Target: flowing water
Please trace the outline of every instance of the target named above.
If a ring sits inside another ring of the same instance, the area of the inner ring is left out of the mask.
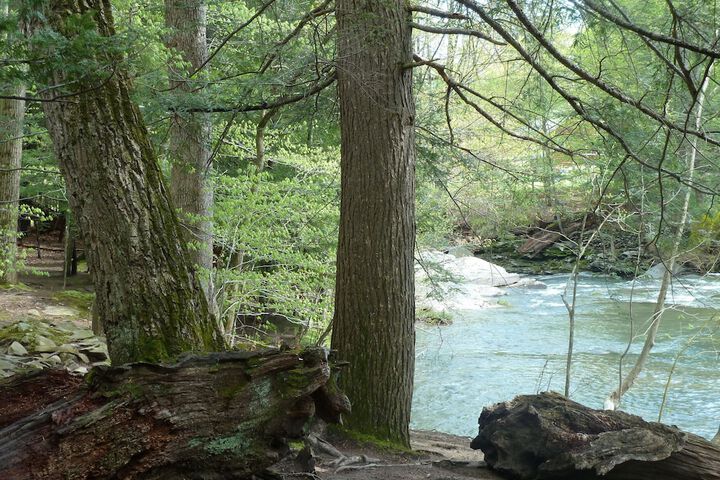
[[[536,277],[548,288],[509,287],[497,307],[460,312],[452,325],[441,327],[418,326],[412,428],[435,430],[473,437],[477,432],[477,419],[483,406],[510,399],[517,395],[549,390],[563,392],[568,330],[568,314],[561,297],[567,281],[567,275]],[[621,409],[656,421],[670,372],[676,362],[669,384],[662,421],[709,438],[717,432],[720,418],[720,276],[677,277],[667,301],[671,308],[664,314],[656,343],[649,361],[634,387],[623,397]],[[599,275],[581,275],[578,283],[575,345],[572,369],[571,398],[593,408],[602,408],[604,399],[618,384],[618,368],[621,356],[627,347],[632,316],[635,334],[641,334],[646,330],[660,281],[651,279],[632,282]],[[624,372],[631,368],[642,346],[643,336],[635,340],[624,363]]]

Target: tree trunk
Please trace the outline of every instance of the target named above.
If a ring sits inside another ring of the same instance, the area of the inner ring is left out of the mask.
[[[544,393],[539,395],[520,396],[509,402],[500,403],[484,409],[479,420],[479,435],[472,441],[471,448],[482,450],[489,466],[507,475],[524,480],[551,479],[664,480],[720,480],[720,447],[697,436],[663,424],[643,421],[640,417],[622,412],[593,410],[571,401],[556,393]]]
[[[135,364],[93,370],[88,381],[57,370],[17,377],[0,387],[0,478],[19,480],[92,479],[231,479],[244,478],[277,462],[287,451],[286,439],[304,437],[306,423],[314,414],[330,421],[347,409],[347,398],[327,386],[331,370],[324,350],[317,349],[301,352],[223,353],[202,357],[189,357],[174,365]]]
[[[338,36],[338,78],[341,120],[341,209],[332,346],[350,365],[340,379],[341,386],[353,403],[353,414],[346,419],[349,427],[358,431],[409,446],[409,424],[414,368],[414,276],[413,255],[415,235],[414,194],[414,102],[412,94],[412,73],[404,67],[411,62],[411,35],[405,2],[398,0],[337,0],[336,5]]]
[[[65,180],[70,204],[79,227],[95,287],[95,307],[104,327],[111,359],[115,364],[133,361],[158,361],[171,358],[185,351],[207,351],[223,349],[224,342],[211,314],[186,250],[186,239],[168,197],[153,149],[139,111],[129,98],[129,81],[117,53],[100,50],[99,45],[96,52],[82,59],[87,63],[96,62],[98,66],[111,65],[113,70],[99,70],[100,79],[87,75],[78,77],[77,73],[58,64],[37,66],[34,71],[39,90],[50,85],[70,85],[78,94],[65,101],[43,102],[44,110],[55,153]],[[34,19],[42,18],[57,34],[72,36],[77,29],[64,27],[70,16],[90,12],[100,36],[111,37],[114,33],[109,0],[73,1],[47,1],[48,8]],[[75,60],[66,60],[71,66]]]
[[[179,53],[184,63],[171,62],[169,66],[169,87],[177,95],[176,110],[171,119],[168,150],[171,163],[171,195],[175,205],[180,211],[181,222],[191,234],[192,247],[189,252],[192,263],[207,273],[213,267],[213,227],[212,220],[213,188],[210,180],[211,136],[212,129],[209,114],[182,112],[183,98],[189,98],[199,86],[197,80],[206,77],[202,72],[195,73],[193,82],[190,76],[206,62],[208,54],[206,40],[206,4],[204,0],[165,0],[165,22],[169,31],[167,47]],[[209,281],[201,280],[208,300],[212,305],[214,294]]]
[[[25,108],[25,102],[21,100],[12,100],[0,99],[0,283],[15,283],[17,279],[17,241],[18,205],[20,181],[20,172],[22,152],[22,142]],[[24,96],[25,90],[23,86],[17,86],[4,93],[9,96]],[[7,16],[9,12],[9,2],[5,0],[0,0],[0,16]]]

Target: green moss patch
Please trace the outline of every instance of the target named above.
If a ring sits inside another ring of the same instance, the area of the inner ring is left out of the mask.
[[[95,297],[94,293],[76,290],[63,290],[53,294],[53,299],[57,302],[77,309],[82,314],[86,316],[90,314],[91,308]]]

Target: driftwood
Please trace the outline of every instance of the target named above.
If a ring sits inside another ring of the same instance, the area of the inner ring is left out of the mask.
[[[562,225],[556,224],[549,224],[533,233],[530,236],[516,251],[520,254],[532,257],[536,256],[559,241],[566,239],[575,233],[584,229],[588,230],[593,229],[597,226],[598,220],[596,216],[591,214],[585,218]]]
[[[555,393],[545,393],[540,395],[520,396],[509,402],[500,403],[484,409],[479,420],[479,435],[472,441],[471,448],[483,450],[488,465],[499,472],[523,480],[552,478],[630,480],[720,480],[720,447],[694,435],[664,424],[644,421],[640,417],[617,411],[592,410]]]
[[[347,398],[332,387],[331,368],[324,349],[303,351],[237,352],[187,358],[174,365],[134,364],[117,367],[96,368],[84,379],[59,371],[46,371],[0,383],[0,479],[229,479],[244,478],[277,462],[288,451],[286,439],[303,437],[308,420],[314,415],[331,420],[350,407]]]

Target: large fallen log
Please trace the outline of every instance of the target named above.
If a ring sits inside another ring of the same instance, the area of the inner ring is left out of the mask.
[[[709,442],[700,437],[660,423],[648,422],[637,416],[617,411],[592,410],[555,393],[544,393],[539,395],[519,396],[509,402],[500,403],[484,409],[479,420],[479,434],[471,443],[472,449],[481,449],[489,466],[503,474],[524,480],[570,478],[574,479],[645,480],[720,480],[720,447]]]
[[[287,439],[303,437],[309,419],[314,415],[331,420],[349,408],[348,400],[329,383],[331,368],[324,350],[316,349],[307,351],[237,352],[187,358],[172,366],[140,363],[116,367],[95,368],[84,380],[62,371],[47,371],[0,382],[0,479],[229,479],[244,478],[277,462],[287,451]]]
[[[598,223],[598,219],[594,214],[589,214],[586,218],[570,222],[564,226],[557,223],[539,229],[530,235],[524,243],[518,247],[517,251],[519,254],[528,256],[532,258],[538,255],[559,241],[566,240],[572,235],[583,230],[594,230]]]

